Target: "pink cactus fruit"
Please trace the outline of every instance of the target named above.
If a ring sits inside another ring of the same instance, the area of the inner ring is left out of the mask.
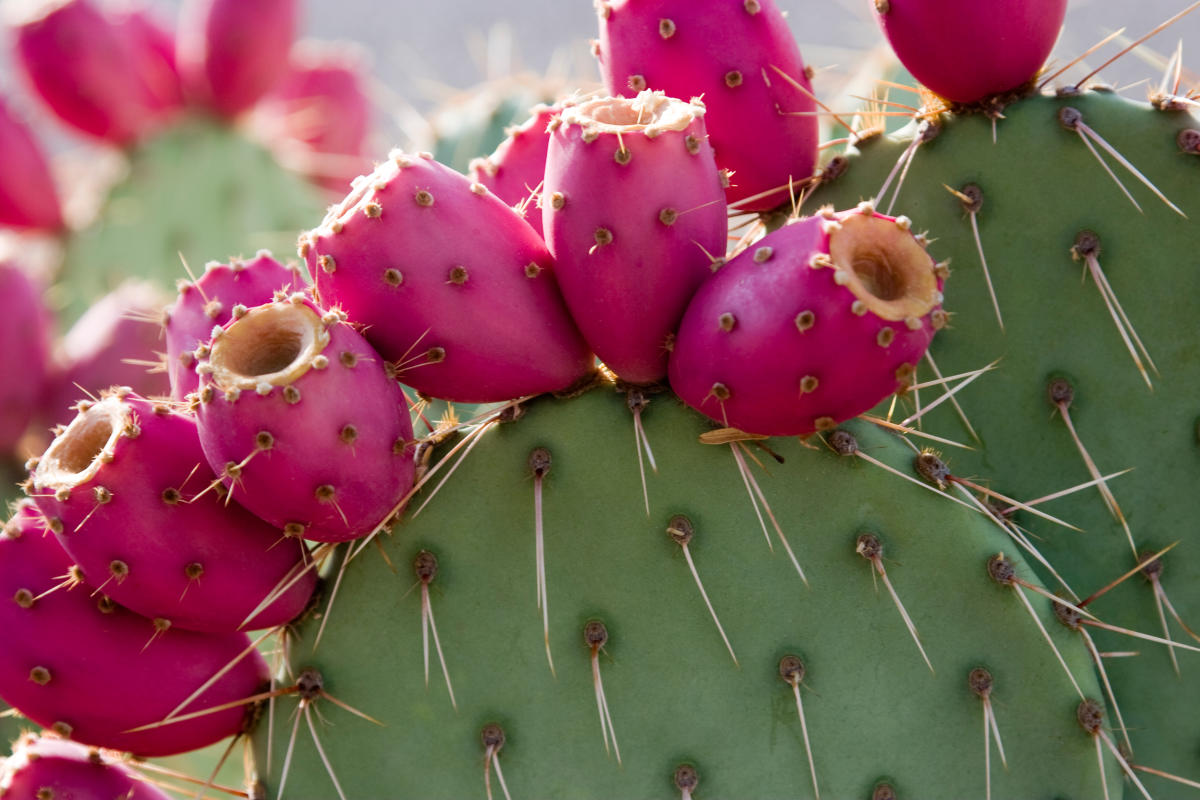
[[[160,107],[139,69],[143,63],[144,41],[89,0],[32,0],[8,4],[6,22],[14,30],[16,61],[38,95],[60,120],[79,132],[119,145],[127,145],[148,133],[160,122]]]
[[[60,197],[46,156],[31,131],[6,102],[0,97],[0,225],[20,229],[56,233],[64,228]]]
[[[708,109],[706,124],[719,167],[733,172],[726,198],[747,211],[770,209],[789,201],[789,180],[797,183],[809,177],[815,167],[819,140],[816,106],[804,63],[784,17],[773,0],[716,0],[700,3],[689,0],[601,0],[597,4],[600,20],[600,37],[596,51],[608,92],[631,97],[643,89],[661,90],[677,98],[702,97]]]
[[[541,189],[545,173],[551,121],[562,112],[563,104],[539,105],[534,108],[530,119],[510,131],[508,136],[489,157],[473,159],[469,168],[469,177],[486,187],[507,204],[519,209],[535,231],[543,231],[541,200]]]
[[[267,682],[267,666],[246,635],[203,633],[171,628],[125,609],[87,585],[73,585],[77,570],[54,536],[47,535],[46,522],[30,501],[22,501],[0,538],[0,626],[6,641],[0,652],[0,697],[37,724],[80,743],[130,752],[145,757],[169,755],[201,748],[241,731],[247,709],[241,705],[138,732],[133,729],[163,720],[221,671],[221,676],[180,711],[200,711],[252,697]]]
[[[182,401],[187,394],[197,390],[199,383],[195,370],[197,348],[208,343],[214,327],[225,325],[232,317],[232,310],[236,305],[255,306],[270,302],[277,290],[291,291],[303,287],[305,282],[296,265],[284,265],[274,259],[268,251],[262,250],[249,260],[233,259],[228,263],[211,262],[206,265],[204,274],[194,282],[181,282],[177,299],[163,314],[163,328],[167,358],[167,368],[172,398]]]
[[[810,435],[863,413],[892,394],[907,389],[936,329],[945,325],[941,288],[946,271],[926,253],[924,240],[913,235],[907,218],[880,216],[866,203],[842,214],[825,209],[818,216],[794,220],[739,254],[702,286],[686,310],[669,364],[672,389],[689,405],[722,424],[762,435]]]
[[[72,326],[58,344],[47,404],[52,424],[67,424],[74,416],[73,405],[87,393],[96,394],[112,386],[128,386],[142,396],[167,396],[171,390],[166,370],[161,365],[163,344],[160,320],[167,301],[165,294],[156,286],[147,282],[131,280],[124,283],[91,306]]]
[[[288,54],[293,44],[298,22],[297,0],[186,0],[181,11],[176,49],[178,66],[184,81],[185,90],[192,99],[205,105],[221,116],[234,117],[250,108],[282,79],[288,68]]]
[[[874,0],[875,17],[898,58],[917,80],[935,93],[951,101],[968,104],[1020,88],[1036,76],[1050,53],[1059,34],[1066,13],[1067,0],[1018,0],[1000,3],[981,0]]]
[[[299,292],[263,306],[234,309],[234,320],[214,335],[210,354],[198,364],[201,382],[196,405],[201,441],[209,463],[225,478],[234,499],[291,536],[321,541],[343,541],[367,535],[394,512],[414,482],[413,433],[405,396],[385,363],[339,311],[323,311]]]
[[[595,354],[622,380],[636,384],[656,382],[667,375],[667,344],[695,290],[710,276],[714,258],[724,256],[727,236],[727,215],[721,178],[705,133],[703,105],[699,101],[685,102],[648,90],[632,98],[597,98],[563,109],[559,124],[552,123],[544,186],[544,224],[546,241],[556,261],[556,276],[569,309]]]
[[[11,453],[37,411],[45,388],[50,359],[50,314],[42,300],[42,293],[22,269],[13,264],[0,261],[0,373],[4,378],[0,383],[0,454]]]
[[[511,208],[481,185],[434,161],[428,154],[410,155],[395,152],[371,174],[356,181],[351,195],[330,210],[320,227],[300,237],[300,256],[306,258],[321,302],[343,308],[383,357],[394,362],[401,381],[431,396],[461,402],[490,402],[567,388],[592,368],[592,356],[565,307],[555,279],[553,261],[541,237]]]
[[[103,588],[114,600],[144,616],[167,620],[174,628],[215,632],[265,628],[285,623],[304,610],[317,581],[302,544],[210,490],[216,480],[200,446],[195,419],[163,403],[153,403],[124,390],[106,393],[99,402],[81,402],[79,413],[38,460],[32,476],[34,500],[89,583]]]
[[[176,64],[174,33],[159,20],[154,12],[136,1],[114,13],[114,22],[123,29],[135,44],[134,54],[137,59],[136,69],[143,83],[147,87],[153,108],[162,116],[183,108],[184,102],[181,80]]]
[[[168,800],[168,796],[118,761],[98,750],[47,734],[26,733],[15,743],[11,756],[0,762],[0,799],[9,800]]]
[[[372,116],[372,103],[367,88],[362,58],[347,46],[302,41],[292,49],[287,72],[273,90],[264,97],[254,109],[254,126],[258,134],[288,167],[339,193],[343,193],[354,178],[371,170],[371,159],[367,156]]]

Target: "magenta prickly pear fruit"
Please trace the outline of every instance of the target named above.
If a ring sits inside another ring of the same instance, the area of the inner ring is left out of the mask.
[[[679,329],[670,363],[672,389],[689,405],[722,424],[763,435],[810,435],[863,413],[893,393],[907,389],[936,330],[945,324],[941,290],[946,268],[936,264],[924,248],[924,240],[913,235],[907,218],[880,216],[866,202],[855,210],[796,219],[739,254],[702,286],[689,305]]]
[[[701,97],[708,109],[706,124],[719,167],[733,172],[726,194],[729,203],[736,203],[744,210],[767,210],[789,200],[789,179],[798,183],[811,175],[815,166],[819,139],[816,106],[802,58],[784,17],[773,0],[727,0],[699,3],[689,0],[601,0],[597,4],[600,20],[600,36],[597,50],[602,76],[610,93],[632,96],[645,89],[660,90],[679,98]]]
[[[1035,78],[1053,48],[1065,16],[1067,0],[1018,0],[1014,2],[990,2],[982,0],[874,0],[875,17],[898,58],[918,81],[943,98],[959,103],[971,104],[995,95],[1019,89]]]
[[[30,130],[1,97],[0,100],[0,226],[47,232],[59,232],[64,224],[59,195],[45,154]]]
[[[371,169],[371,161],[366,155],[371,128],[372,107],[360,58],[344,44],[335,47],[313,42],[301,42],[292,49],[287,72],[273,90],[261,100],[254,110],[254,125],[260,137],[275,151],[281,162],[332,190],[343,192],[353,179]]]
[[[307,260],[321,302],[344,310],[384,358],[396,363],[396,373],[405,383],[428,395],[461,402],[490,402],[567,388],[592,368],[592,355],[567,311],[554,276],[554,263],[541,237],[516,212],[483,186],[436,162],[427,154],[411,155],[395,152],[370,175],[360,179],[348,197],[330,210],[320,227],[300,237],[300,255]]]
[[[170,755],[204,747],[243,730],[246,707],[237,706],[147,730],[132,729],[162,721],[221,671],[221,676],[180,711],[185,714],[239,701],[259,693],[267,679],[266,665],[246,634],[215,634],[180,630],[131,612],[87,584],[72,585],[77,572],[72,561],[46,527],[46,522],[31,502],[22,501],[0,538],[0,626],[6,641],[0,652],[0,697],[35,723],[81,743],[149,756]]]
[[[127,386],[143,396],[167,396],[171,390],[166,370],[161,367],[163,344],[159,322],[167,300],[161,290],[149,282],[131,280],[124,283],[91,306],[70,328],[60,342],[55,356],[56,366],[51,378],[48,408],[52,424],[64,424],[73,418],[75,403],[85,391],[94,395],[112,386]]]
[[[188,0],[181,11],[177,43],[177,62],[188,94],[222,116],[233,117],[250,108],[286,74],[288,67],[288,53],[292,46],[298,22],[297,0]]]
[[[235,500],[292,536],[321,541],[343,541],[367,535],[390,516],[412,486],[414,477],[413,433],[405,397],[386,364],[339,311],[324,311],[298,293],[252,309],[235,309],[233,322],[215,332],[210,353],[198,366],[201,382],[196,405],[201,441],[209,463],[225,479]]]
[[[147,133],[158,124],[160,107],[140,71],[143,40],[88,0],[29,0],[6,5],[6,22],[14,31],[16,60],[37,94],[60,120],[80,132],[120,145],[128,144]]]
[[[632,99],[616,97],[589,100],[562,110],[561,124],[552,124],[543,192],[546,200],[543,216],[546,241],[556,261],[556,276],[568,307],[595,354],[624,381],[636,384],[652,383],[666,376],[668,343],[694,291],[712,274],[713,258],[726,252],[727,215],[721,178],[705,133],[703,104],[672,99],[661,92],[644,91]]]
[[[209,342],[214,326],[224,326],[232,317],[232,309],[237,305],[251,307],[270,302],[277,290],[291,291],[303,287],[304,281],[297,266],[280,264],[266,251],[260,251],[254,258],[247,260],[233,259],[227,264],[212,262],[206,265],[205,272],[196,282],[181,282],[176,302],[164,312],[163,327],[167,357],[167,369],[173,398],[181,400],[198,388],[199,381],[194,369],[197,359],[196,348]]]
[[[174,627],[214,632],[264,628],[288,622],[304,609],[316,585],[316,572],[308,568],[305,547],[235,504],[225,502],[213,488],[216,478],[203,457],[195,420],[163,403],[154,403],[119,389],[97,402],[81,402],[79,414],[38,460],[32,476],[34,500],[89,583],[103,588],[114,600],[144,616],[166,620]],[[260,613],[254,613],[277,588],[290,587]]]
[[[523,211],[525,218],[536,231],[542,232],[541,188],[545,173],[551,121],[562,112],[563,104],[547,105],[535,106],[529,120],[512,130],[509,135],[489,157],[472,160],[469,173],[472,179],[485,186],[506,203]]]
[[[96,750],[50,735],[29,734],[24,735],[15,743],[11,756],[0,762],[0,799],[9,800],[169,800],[167,796],[146,780],[141,779],[121,763]]]
[[[50,314],[43,303],[40,291],[21,269],[10,263],[0,262],[0,375],[6,376],[0,383],[0,454],[11,452],[35,415],[45,389],[50,359]]]

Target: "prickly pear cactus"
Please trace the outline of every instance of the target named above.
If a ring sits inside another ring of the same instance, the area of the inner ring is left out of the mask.
[[[485,363],[454,374],[466,390],[423,392],[503,404],[468,425],[434,427],[444,404],[417,413],[416,436],[387,437],[423,481],[400,514],[392,492],[364,525],[350,524],[361,503],[337,511],[354,538],[389,509],[387,533],[311,547],[325,579],[321,600],[278,632],[273,692],[256,656],[229,670],[230,652],[198,645],[182,663],[237,679],[220,725],[175,703],[180,671],[161,667],[188,632],[93,599],[65,552],[50,552],[34,586],[27,559],[0,559],[0,571],[20,578],[0,610],[27,626],[35,614],[66,607],[58,636],[14,628],[0,685],[7,699],[70,696],[81,659],[104,656],[105,685],[134,693],[85,691],[64,709],[25,712],[78,739],[151,753],[181,750],[241,730],[253,738],[246,796],[599,797],[1046,797],[1179,796],[1182,779],[1200,776],[1198,655],[1163,649],[1156,635],[1200,645],[1200,576],[1189,500],[1200,466],[1194,318],[1200,295],[1193,217],[1200,212],[1200,124],[1187,110],[1197,99],[1158,96],[1153,107],[1092,90],[1021,98],[1041,54],[996,98],[954,97],[987,113],[922,111],[923,126],[863,140],[820,170],[807,204],[885,220],[921,244],[921,267],[938,279],[931,359],[884,370],[902,396],[875,413],[893,418],[928,408],[956,384],[954,402],[903,421],[975,447],[935,454],[867,420],[814,422],[800,439],[727,418],[757,433],[719,428],[661,387],[601,384],[571,396],[505,402],[518,391],[479,392],[482,375],[513,377],[487,351],[528,316],[504,312],[492,290],[470,314],[399,302],[368,320],[329,282],[367,269],[371,296],[405,297],[422,276],[430,292],[471,293],[488,273],[472,259],[498,249],[473,214],[437,230],[397,222],[491,202],[486,187],[396,154],[300,243],[316,281],[310,298],[378,339],[385,325],[421,321],[395,353],[377,353],[415,387],[427,373],[403,362],[437,324],[477,336],[462,352]],[[216,104],[185,78],[175,99],[122,91],[97,108],[113,117],[123,96],[131,116],[106,139],[124,150],[127,167],[90,228],[71,221],[60,283],[70,316],[125,276],[149,276],[169,285],[190,264],[286,245],[321,218],[314,190],[278,167],[279,142],[256,145],[204,114],[232,115],[256,101]],[[561,100],[560,85],[497,78],[437,123],[447,163],[485,154],[535,100]],[[701,66],[738,48],[711,8],[640,2],[654,47],[693,44]],[[711,207],[717,282],[784,260],[753,224],[725,231],[723,203],[695,201],[679,214]],[[719,93],[771,87],[808,96],[807,71],[799,60],[785,70],[717,64],[704,97],[714,118]],[[540,363],[537,345],[573,343],[561,387],[593,365],[575,330],[589,313],[576,309],[519,354]],[[118,75],[57,57],[52,35],[28,47],[95,91],[119,85]],[[784,156],[785,171],[750,194],[742,208],[757,208],[802,182],[809,162]],[[521,257],[510,278],[547,287],[565,258]],[[701,341],[745,330],[752,315],[706,308]],[[270,26],[278,44],[247,53],[270,71],[283,65],[292,24]],[[847,371],[861,377],[893,336],[874,328]],[[227,500],[273,494],[237,477],[246,459],[219,458],[234,488]],[[758,104],[772,123],[817,125],[791,102]],[[767,0],[729,0],[725,11],[752,25],[767,20]],[[807,370],[781,394],[783,406],[831,382]],[[275,436],[243,418],[216,427],[254,431],[257,452],[275,448]],[[762,342],[739,363],[748,381],[769,372]],[[740,126],[758,137],[745,152],[779,161],[785,147],[763,147],[763,126]],[[439,342],[426,344],[425,366],[464,364]],[[352,458],[363,459],[357,425],[333,420]],[[252,14],[268,5],[198,0],[189,6]],[[93,635],[115,619],[129,624],[122,648]],[[785,315],[786,334],[810,332],[813,315]],[[662,332],[653,341],[687,351],[687,331]],[[850,254],[850,271],[877,263],[869,247]],[[386,196],[392,172],[423,181]],[[626,169],[630,151],[620,139],[608,171]],[[620,194],[584,180],[572,197]],[[598,3],[602,19],[619,17],[632,3]],[[236,80],[253,75],[247,63],[218,71]],[[157,477],[166,462],[148,457],[137,467]],[[874,4],[899,24],[900,0]],[[836,222],[832,210],[787,227]],[[26,537],[25,544],[57,549],[56,537]],[[928,343],[917,314],[899,320]],[[155,722],[127,716],[148,700]],[[225,647],[255,652],[242,632]],[[84,0],[54,0],[45,9],[87,6]],[[87,706],[87,725],[61,724]],[[397,389],[385,413],[404,415]],[[613,242],[589,224],[597,248]],[[359,257],[386,248],[386,264]],[[849,311],[870,323],[862,298]],[[657,296],[635,308],[648,318]],[[293,3],[271,4],[292,19]],[[1059,25],[1041,13],[1048,37]]]
[[[984,516],[816,439],[808,449],[794,439],[742,444],[700,443],[712,429],[702,417],[663,396],[639,411],[659,471],[646,475],[648,502],[639,483],[633,421],[624,395],[601,388],[573,400],[539,399],[515,422],[484,425],[474,448],[440,490],[425,489],[379,553],[366,546],[334,576],[333,599],[298,627],[287,672],[302,698],[281,697],[254,734],[260,778],[273,796],[333,795],[336,786],[347,797],[378,795],[446,797],[500,796],[500,773],[512,797],[665,797],[689,786],[687,766],[700,778],[696,796],[799,796],[868,797],[881,780],[904,796],[947,797],[984,795],[984,703],[967,684],[972,668],[989,670],[1009,771],[992,764],[992,787],[1003,796],[1101,796],[1093,744],[1074,721],[1078,695],[1013,588],[989,580],[988,559],[1002,550],[1023,578],[1034,579],[1005,534]],[[913,450],[869,424],[854,423],[830,439],[843,448],[849,431],[863,452],[911,474]],[[1061,627],[1050,633],[1084,694],[1100,697],[1082,642]],[[761,526],[738,464],[746,463],[783,533]],[[888,592],[894,589],[921,636],[914,642]],[[1025,589],[1044,625],[1054,627],[1046,600]],[[422,638],[426,612],[434,644],[423,667]],[[544,580],[537,579],[537,531],[544,533]],[[335,706],[334,700],[372,716],[382,727]]]
[[[1197,630],[1200,621],[1200,559],[1191,494],[1200,473],[1195,324],[1200,289],[1194,217],[1200,213],[1200,161],[1183,150],[1200,120],[1165,101],[1154,107],[1099,90],[1060,97],[1030,97],[1008,106],[995,124],[980,115],[937,119],[937,135],[913,146],[912,133],[864,142],[850,155],[844,175],[815,194],[812,203],[844,204],[876,195],[899,160],[912,155],[903,184],[882,194],[937,236],[936,248],[953,262],[945,296],[952,327],[930,350],[943,375],[959,374],[1000,362],[956,396],[978,439],[976,451],[955,450],[947,459],[955,474],[997,476],[994,488],[1027,500],[1129,469],[1128,473],[1046,504],[1043,509],[1083,529],[1073,532],[1018,510],[1015,521],[1037,536],[1037,546],[1081,597],[1093,593],[1139,564],[1135,557],[1180,542],[1162,561],[1097,599],[1093,608],[1103,620],[1146,633],[1198,644],[1177,619]],[[1135,763],[1194,779],[1200,772],[1197,682],[1200,655],[1097,630],[1093,635],[1101,651],[1139,651],[1139,657],[1103,659],[1120,707]],[[968,442],[971,436],[948,403],[924,420],[928,429]],[[1176,796],[1181,786],[1145,773],[1141,777],[1155,797]],[[1116,157],[1117,152],[1162,194],[1161,198]]]

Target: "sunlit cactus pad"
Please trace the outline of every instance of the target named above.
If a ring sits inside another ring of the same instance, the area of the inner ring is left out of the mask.
[[[946,452],[952,470],[963,476],[994,476],[993,488],[1027,501],[1127,469],[1107,485],[1128,526],[1129,535],[1096,487],[1038,506],[1085,530],[1081,535],[1019,511],[1015,520],[1038,536],[1037,545],[1081,596],[1087,596],[1137,565],[1131,545],[1150,553],[1183,539],[1163,560],[1159,585],[1193,632],[1200,623],[1200,557],[1196,547],[1194,490],[1200,473],[1200,439],[1197,434],[1200,349],[1195,335],[1200,283],[1195,216],[1200,215],[1200,160],[1180,150],[1199,121],[1184,111],[1162,110],[1106,92],[1088,91],[1076,96],[1027,98],[1007,107],[995,125],[983,116],[942,119],[941,134],[917,147],[896,201],[919,227],[935,232],[937,253],[952,262],[945,296],[952,324],[930,349],[944,376],[965,373],[1000,359],[996,367],[956,395],[980,440],[977,451]],[[1139,651],[1140,657],[1105,659],[1138,763],[1187,777],[1200,774],[1200,726],[1196,722],[1198,653],[1179,651],[1177,678],[1165,646],[1100,632],[1095,637],[1101,650]],[[912,140],[902,136],[861,143],[841,178],[814,194],[814,202],[841,205],[876,194]],[[1094,603],[1101,619],[1150,634],[1164,636],[1151,581],[1138,574]],[[949,403],[925,420],[928,429],[970,442],[970,436]],[[1102,139],[1158,189],[1161,199],[1087,132],[1064,126],[1075,118]],[[1174,796],[1182,787],[1142,773],[1154,797]],[[973,215],[946,186],[960,192],[973,184],[983,198]],[[1004,325],[998,322],[978,252],[982,245]],[[1200,644],[1163,609],[1172,639]],[[1085,136],[1142,210],[1136,208],[1084,142]],[[1106,282],[1111,312],[1097,285]],[[1051,399],[1051,383],[1058,379],[1059,400]],[[1068,418],[1078,434],[1081,450],[1064,421]],[[880,205],[891,202],[895,179]],[[1090,473],[1083,449],[1096,465]],[[934,377],[926,363],[921,377]]]
[[[768,522],[774,552],[768,549],[730,445],[699,442],[711,426],[667,395],[652,400],[641,416],[659,471],[647,471],[648,515],[640,486],[633,421],[624,395],[603,387],[573,400],[534,400],[520,420],[491,426],[436,496],[427,487],[380,552],[367,545],[346,569],[333,605],[305,621],[288,647],[293,678],[311,666],[323,676],[322,692],[384,723],[382,728],[339,707],[308,685],[312,706],[298,717],[296,693],[278,699],[255,733],[260,776],[274,794],[286,777],[285,792],[333,794],[334,788],[308,728],[310,719],[345,796],[375,796],[484,797],[486,750],[480,735],[488,724],[500,724],[506,740],[497,756],[512,797],[670,797],[677,766],[690,763],[700,776],[697,796],[812,796],[814,788],[792,686],[780,676],[781,658],[798,655],[807,670],[799,688],[819,790],[827,797],[868,797],[878,781],[889,779],[903,796],[950,798],[984,795],[983,701],[968,688],[968,672],[982,665],[994,675],[994,703],[1010,769],[1002,770],[993,746],[993,789],[1004,796],[1101,796],[1093,744],[1075,722],[1076,692],[1014,590],[989,580],[986,560],[1001,550],[1014,559],[1021,577],[1034,579],[1005,534],[985,517],[854,456],[839,456],[818,438],[807,448],[791,438],[740,450],[811,583],[805,587]],[[458,708],[453,707],[431,642],[428,686],[422,664],[422,588],[412,564],[423,550],[438,559],[428,595]],[[597,661],[621,759],[605,751],[585,625],[602,621],[609,635]],[[867,531],[882,540],[884,569],[922,636],[932,673],[868,558],[856,552],[856,539]],[[912,475],[912,449],[868,423],[849,424],[863,451]],[[551,671],[535,596],[535,491],[542,492]],[[706,607],[681,547],[667,532],[681,513],[693,524],[689,553],[738,661],[736,665]],[[1086,693],[1099,697],[1082,644],[1061,628],[1051,634]],[[529,459],[539,447],[550,453],[550,467],[535,477]],[[1047,621],[1049,602],[1024,590]],[[503,796],[494,770],[490,790]]]

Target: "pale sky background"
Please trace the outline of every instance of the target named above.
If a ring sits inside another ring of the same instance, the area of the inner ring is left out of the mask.
[[[544,69],[554,48],[573,47],[589,60],[586,41],[596,35],[597,24],[590,0],[435,0],[431,2],[364,0],[309,0],[306,9],[307,30],[323,38],[349,38],[369,43],[375,55],[378,74],[398,89],[416,78],[431,77],[455,86],[466,86],[481,77],[481,69],[473,59],[467,41],[498,23],[508,23],[513,30],[514,48],[528,68]],[[856,55],[883,41],[869,13],[870,0],[776,0],[787,13],[806,59],[818,66],[852,64]],[[1190,0],[1071,0],[1065,29],[1056,54],[1072,58],[1108,33],[1122,27],[1135,38],[1185,8]],[[1180,38],[1194,43],[1193,65],[1200,72],[1200,11],[1196,11],[1154,41],[1159,52],[1172,51]],[[1133,73],[1143,78],[1141,68]]]
[[[425,112],[447,94],[441,87],[466,88],[488,77],[484,43],[491,32],[493,73],[519,68],[545,73],[553,64],[566,65],[574,79],[595,81],[598,75],[587,44],[598,27],[590,0],[309,0],[303,3],[305,35],[319,39],[356,41],[363,45],[379,85],[377,95],[387,112],[383,121],[387,137],[399,139],[401,129],[394,125],[396,110],[406,106]],[[776,0],[787,13],[806,61],[819,70],[817,90],[826,96],[840,86],[867,52],[884,42],[869,13],[870,0]],[[1063,64],[1112,31],[1125,26],[1128,37],[1137,37],[1186,7],[1190,0],[1071,0],[1065,27],[1054,55]],[[1193,47],[1184,49],[1184,65],[1200,74],[1200,13],[1196,11],[1150,42],[1151,49],[1169,55],[1181,39]],[[1109,83],[1128,84],[1154,75],[1155,85],[1162,71],[1130,54],[1104,73]],[[13,91],[12,68],[6,53],[0,57],[0,88]],[[180,0],[148,0],[170,20]],[[1114,42],[1088,61],[1094,66],[1119,49]],[[1128,94],[1143,100],[1146,89],[1138,85]],[[507,39],[497,31],[507,31],[508,48],[494,46]],[[1080,78],[1085,72],[1076,70],[1069,74]]]

